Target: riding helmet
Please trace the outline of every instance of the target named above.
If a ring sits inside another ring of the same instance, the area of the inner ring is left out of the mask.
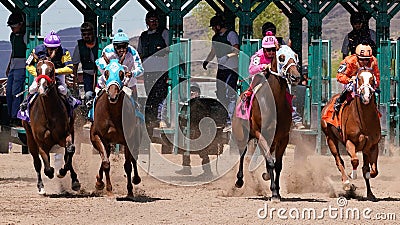
[[[125,34],[121,28],[119,29],[118,30],[118,31],[114,36],[112,43],[114,44],[125,43],[129,43],[129,37]]]
[[[262,47],[265,48],[274,48],[276,47],[275,44],[278,43],[276,38],[277,37],[273,36],[272,32],[269,31],[267,36],[265,36],[262,40]]]
[[[48,34],[47,34],[44,40],[44,44],[46,47],[53,48],[59,47],[61,45],[61,41],[59,36],[53,31],[52,31]]]
[[[365,44],[359,44],[356,48],[356,55],[360,58],[371,58],[372,56],[372,49],[369,45]]]

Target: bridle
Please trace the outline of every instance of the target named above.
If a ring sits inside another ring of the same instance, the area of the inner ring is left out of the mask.
[[[270,71],[272,74],[283,78],[290,84],[299,80],[299,78],[292,74],[289,74],[288,71],[290,67],[295,66],[297,69],[298,61],[298,57],[296,53],[288,46],[286,45],[282,45],[276,53],[277,67],[277,71],[278,72]],[[281,56],[284,55],[284,61],[280,61],[280,56]],[[292,60],[293,58],[293,62],[289,62],[291,58]]]

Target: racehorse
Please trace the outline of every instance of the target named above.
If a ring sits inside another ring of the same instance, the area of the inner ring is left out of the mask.
[[[77,178],[77,175],[73,168],[72,159],[75,152],[74,139],[74,122],[75,114],[70,118],[68,115],[66,104],[69,104],[61,96],[58,92],[57,85],[55,81],[55,68],[53,63],[46,59],[41,59],[37,64],[36,70],[38,75],[36,81],[38,84],[38,95],[31,105],[29,116],[30,116],[30,122],[23,120],[22,123],[26,131],[28,148],[33,158],[38,181],[37,185],[40,194],[45,194],[44,187],[41,176],[41,162],[39,158],[39,153],[42,158],[45,167],[44,170],[45,175],[52,179],[54,176],[54,168],[50,166],[50,159],[49,152],[54,145],[58,145],[65,148],[65,153],[64,157],[65,165],[59,171],[57,175],[60,178],[64,177],[69,170],[72,181],[72,189],[76,191],[80,190],[80,184]]]
[[[371,191],[369,179],[378,176],[377,162],[378,156],[378,144],[381,138],[381,129],[378,110],[375,100],[375,80],[370,68],[361,67],[357,72],[356,78],[354,86],[355,92],[355,98],[348,104],[343,106],[339,118],[341,130],[323,119],[321,121],[322,130],[326,136],[327,143],[332,154],[335,159],[337,167],[341,173],[342,177],[343,186],[345,190],[350,190],[351,186],[348,177],[345,172],[344,163],[339,153],[338,144],[340,142],[345,145],[347,151],[351,157],[351,162],[353,169],[350,178],[355,179],[357,175],[356,171],[359,164],[359,160],[355,152],[362,151],[363,155],[363,165],[362,169],[367,189],[367,198],[372,201],[377,200]],[[335,95],[323,110],[321,115],[324,115],[338,95]]]
[[[140,183],[141,179],[138,174],[137,163],[138,150],[141,138],[141,133],[137,126],[137,121],[135,109],[129,96],[123,90],[123,85],[122,81],[125,75],[124,68],[121,64],[123,58],[119,61],[116,59],[109,60],[105,58],[108,63],[104,73],[106,80],[106,89],[102,90],[95,101],[94,116],[94,121],[90,130],[90,139],[95,149],[99,151],[102,161],[97,177],[96,189],[101,191],[104,187],[103,174],[104,171],[106,178],[106,190],[112,193],[112,187],[110,179],[110,162],[109,158],[112,145],[116,144],[120,144],[121,150],[124,152],[125,158],[124,168],[127,176],[127,184],[128,196],[133,196],[133,190],[131,174],[133,163],[134,173],[133,182],[135,185]]]
[[[277,52],[271,63],[271,68],[267,70],[263,79],[261,87],[256,91],[255,96],[252,101],[252,106],[249,121],[238,118],[235,111],[232,123],[232,135],[239,149],[240,159],[239,169],[237,176],[236,187],[240,188],[244,185],[243,176],[243,163],[247,148],[248,142],[254,138],[258,140],[258,144],[266,161],[266,167],[268,174],[264,173],[263,176],[264,180],[271,179],[271,183],[270,188],[272,192],[272,201],[280,201],[279,187],[279,179],[282,168],[282,158],[289,140],[289,133],[292,121],[291,112],[291,105],[288,101],[289,95],[287,92],[288,86],[288,82],[295,84],[299,81],[300,75],[297,69],[298,60],[297,55],[291,50],[290,46],[285,45],[281,46],[277,45]],[[272,154],[275,153],[275,162]],[[277,177],[274,177],[274,169]],[[268,142],[271,144],[269,148]]]

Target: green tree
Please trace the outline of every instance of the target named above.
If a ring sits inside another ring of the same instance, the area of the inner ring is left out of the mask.
[[[262,25],[266,22],[269,21],[275,24],[277,28],[277,36],[281,36],[287,39],[288,37],[288,19],[275,4],[271,4],[253,21],[253,38],[262,38],[261,29]],[[196,19],[198,21],[198,25],[204,27],[208,27],[210,18],[215,15],[215,11],[204,1],[202,1],[193,9],[192,14]],[[213,31],[210,29],[207,35],[209,39],[213,35]],[[239,26],[239,21],[237,18],[235,26],[237,31]]]

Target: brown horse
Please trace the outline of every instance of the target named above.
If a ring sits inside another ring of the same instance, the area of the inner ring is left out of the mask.
[[[348,177],[345,172],[344,163],[339,153],[338,144],[340,142],[345,145],[347,151],[351,157],[351,162],[353,170],[349,177],[354,179],[358,176],[356,172],[359,161],[355,152],[362,151],[363,155],[363,165],[362,169],[367,189],[367,198],[375,202],[376,199],[371,190],[370,186],[369,179],[378,176],[377,164],[378,154],[378,146],[381,136],[381,129],[377,107],[375,101],[375,80],[370,68],[360,68],[357,73],[355,85],[355,98],[348,104],[344,106],[340,117],[341,131],[336,127],[322,119],[321,122],[322,129],[326,136],[326,139],[331,152],[335,159],[337,167],[341,173],[343,185],[345,190],[350,190],[351,186]],[[322,114],[323,116],[338,95],[335,95],[323,109]]]
[[[236,187],[242,187],[244,183],[243,178],[243,163],[245,155],[247,151],[247,145],[250,140],[256,138],[266,161],[266,167],[268,174],[264,173],[263,176],[264,180],[271,179],[272,200],[276,201],[280,201],[279,187],[279,179],[282,168],[282,158],[289,140],[289,133],[292,121],[291,112],[291,106],[287,99],[288,82],[298,82],[300,75],[297,69],[297,56],[289,46],[278,46],[277,57],[274,58],[271,64],[271,68],[264,76],[256,75],[263,78],[262,84],[252,101],[250,120],[248,121],[238,118],[235,113],[232,124],[232,131],[233,137],[239,149],[240,155],[240,160],[239,169],[237,176]],[[272,154],[275,153],[275,162]],[[274,170],[275,168],[276,177],[274,177]]]
[[[134,168],[133,184],[138,184],[142,181],[138,174],[137,164],[138,150],[141,138],[141,134],[135,113],[135,109],[129,96],[122,90],[123,86],[122,81],[125,75],[124,69],[118,60],[112,59],[105,69],[104,75],[106,79],[106,90],[103,90],[96,99],[94,111],[94,121],[90,131],[90,139],[95,149],[99,151],[102,161],[97,178],[96,189],[101,190],[104,188],[103,171],[106,176],[106,190],[111,193],[112,187],[110,179],[110,162],[109,158],[112,145],[119,143],[125,156],[124,168],[127,176],[127,184],[128,196],[133,196],[133,190],[131,174],[132,172],[132,163]]]
[[[54,168],[50,166],[50,159],[49,152],[53,146],[58,145],[65,148],[65,154],[64,156],[65,166],[59,170],[58,178],[63,178],[69,169],[72,181],[72,189],[76,191],[80,189],[80,184],[72,165],[72,159],[75,152],[74,139],[74,121],[75,115],[70,119],[67,111],[66,102],[62,98],[58,92],[55,80],[55,68],[53,63],[48,60],[40,60],[37,64],[37,71],[38,77],[36,78],[39,88],[39,93],[37,97],[33,102],[30,109],[30,123],[23,119],[23,125],[26,131],[27,139],[27,144],[34,161],[34,166],[37,173],[38,184],[37,185],[40,194],[45,194],[44,187],[41,176],[41,162],[39,156],[40,153],[45,167],[44,172],[51,180],[54,176]]]

